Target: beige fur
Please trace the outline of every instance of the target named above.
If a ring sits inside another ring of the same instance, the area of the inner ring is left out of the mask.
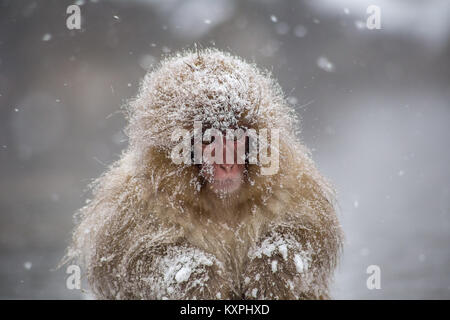
[[[315,167],[306,148],[301,144],[295,133],[298,123],[295,113],[286,103],[280,88],[267,72],[262,71],[238,58],[214,49],[193,52],[187,51],[166,59],[144,78],[138,97],[127,107],[129,124],[127,128],[129,146],[122,156],[93,186],[93,200],[78,213],[80,221],[73,235],[73,241],[68,251],[67,260],[76,260],[84,266],[92,291],[98,298],[115,299],[214,299],[218,298],[275,299],[327,298],[329,282],[337,262],[342,240],[342,234],[334,209],[334,192]],[[222,199],[207,189],[196,165],[174,165],[169,156],[174,143],[169,139],[174,128],[192,129],[194,119],[222,130],[226,127],[261,128],[280,128],[280,169],[275,175],[267,176],[259,174],[259,165],[247,165],[246,181],[238,194]]]

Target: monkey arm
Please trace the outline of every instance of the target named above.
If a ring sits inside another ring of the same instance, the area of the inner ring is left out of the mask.
[[[329,236],[323,234],[323,230],[317,230],[313,226],[305,227],[299,227],[293,221],[270,226],[269,230],[248,253],[248,263],[243,278],[242,290],[244,299],[328,299],[328,288],[330,269],[334,268],[334,258],[338,251],[337,238],[335,241]],[[336,243],[327,243],[331,241]]]
[[[127,286],[124,291],[132,295],[132,299],[228,299],[233,297],[231,278],[227,274],[223,265],[215,256],[191,245],[182,238],[173,243],[156,242],[144,245],[132,254],[127,261],[123,261],[126,269],[126,278],[124,282]]]
[[[74,242],[68,254],[68,259],[72,259],[84,267],[93,294],[100,299],[226,299],[232,297],[231,276],[227,275],[223,264],[213,255],[190,244],[184,237],[183,230],[179,226],[161,221],[154,212],[163,211],[160,207],[152,206],[141,199],[148,199],[136,192],[144,182],[123,172],[121,168],[117,167],[97,182],[100,187],[96,190],[94,199],[80,211],[82,219],[73,236]]]
[[[231,278],[222,263],[213,255],[189,243],[184,237],[182,229],[174,225],[166,225],[149,213],[142,213],[126,220],[116,216],[112,219],[102,219],[103,225],[89,233],[89,239],[85,240],[86,246],[95,250],[86,250],[87,261],[85,264],[89,283],[95,296],[101,299],[228,299],[234,297],[232,288]],[[118,215],[119,210],[113,212]]]

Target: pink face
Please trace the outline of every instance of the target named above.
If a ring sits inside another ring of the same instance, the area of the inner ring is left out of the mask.
[[[201,166],[201,173],[208,183],[208,187],[216,193],[225,194],[230,194],[239,190],[243,182],[245,164],[238,163],[238,147],[239,141],[228,141],[223,137],[223,143],[214,142],[207,144],[202,144],[203,159],[203,163]],[[222,163],[217,163],[216,151],[219,158],[220,155],[219,147],[222,149],[223,158]],[[229,159],[227,160],[227,154]]]

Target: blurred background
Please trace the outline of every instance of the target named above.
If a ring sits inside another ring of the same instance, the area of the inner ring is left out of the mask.
[[[68,244],[74,224],[73,213],[83,205],[88,194],[86,186],[118,158],[128,141],[122,131],[125,122],[119,108],[137,93],[139,83],[145,74],[164,55],[186,48],[213,46],[231,52],[272,71],[284,89],[288,100],[302,117],[303,140],[311,149],[319,168],[333,183],[338,191],[340,208],[339,216],[346,235],[344,254],[337,272],[332,294],[335,299],[450,299],[450,2],[446,0],[411,1],[407,0],[376,0],[242,1],[232,0],[36,1],[8,1],[0,0],[0,299],[76,299],[86,297],[82,290],[67,290],[65,268],[55,270]],[[68,30],[66,8],[75,3],[81,8],[81,30]],[[381,11],[381,30],[368,30],[366,8],[371,4],[378,5]],[[370,264],[381,268],[381,289],[369,290],[366,284]]]

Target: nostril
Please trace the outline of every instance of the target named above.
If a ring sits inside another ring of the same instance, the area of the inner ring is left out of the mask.
[[[219,167],[223,170],[228,173],[229,172],[231,172],[235,165],[236,164],[220,164]]]

